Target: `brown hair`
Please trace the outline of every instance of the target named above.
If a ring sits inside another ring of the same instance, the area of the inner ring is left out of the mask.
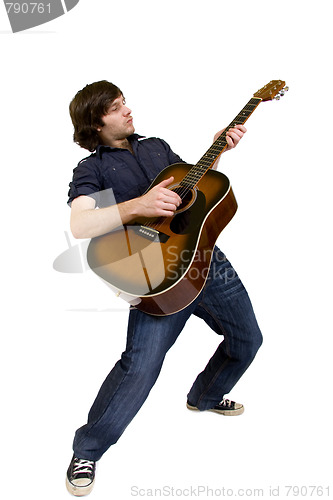
[[[72,122],[74,126],[74,132],[73,137],[74,141],[82,147],[92,152],[100,143],[100,139],[96,128],[103,126],[102,116],[106,114],[111,103],[117,98],[123,94],[118,87],[107,81],[104,80],[87,85],[75,95],[69,106],[69,110]]]

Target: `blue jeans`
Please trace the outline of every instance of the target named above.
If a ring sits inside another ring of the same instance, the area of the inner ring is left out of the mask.
[[[203,371],[198,376],[188,394],[188,402],[200,410],[210,409],[222,400],[223,396],[229,392],[244,373],[254,358],[262,342],[262,337],[247,293],[238,276],[222,252],[215,247],[210,272],[205,287],[195,301],[182,311],[169,316],[159,317],[148,315],[136,309],[130,310],[126,349],[102,385],[88,416],[88,423],[76,431],[73,447],[75,455],[79,458],[97,461],[110,446],[117,442],[122,433],[144,403],[159,374],[166,354],[177,338],[191,314],[200,317],[218,334],[223,336],[223,340]]]

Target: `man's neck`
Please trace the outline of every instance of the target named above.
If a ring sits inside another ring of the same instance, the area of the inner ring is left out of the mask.
[[[115,148],[126,149],[130,151],[133,155],[133,149],[131,143],[127,140],[129,139],[125,138],[120,140],[114,141],[113,142],[110,146]]]

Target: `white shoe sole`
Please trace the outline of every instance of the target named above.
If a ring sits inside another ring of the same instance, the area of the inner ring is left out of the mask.
[[[71,483],[70,482],[66,476],[66,485],[67,489],[72,495],[77,496],[84,496],[89,494],[92,490],[94,485],[94,481],[90,484],[87,486],[79,486],[81,485],[76,486]]]

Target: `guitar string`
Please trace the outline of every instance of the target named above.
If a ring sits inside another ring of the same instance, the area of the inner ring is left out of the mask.
[[[226,138],[226,134],[228,130],[237,124],[244,124],[249,117],[253,112],[261,101],[261,98],[251,98],[241,111],[222,133],[214,142],[200,160],[189,171],[180,182],[178,186],[174,189],[183,201],[187,195],[198,183],[215,162],[222,153],[227,144]],[[145,223],[144,226],[157,231],[163,224],[165,217],[158,217],[149,222]],[[187,180],[191,181],[187,186],[183,184]],[[177,190],[180,186],[181,188],[179,192]]]

